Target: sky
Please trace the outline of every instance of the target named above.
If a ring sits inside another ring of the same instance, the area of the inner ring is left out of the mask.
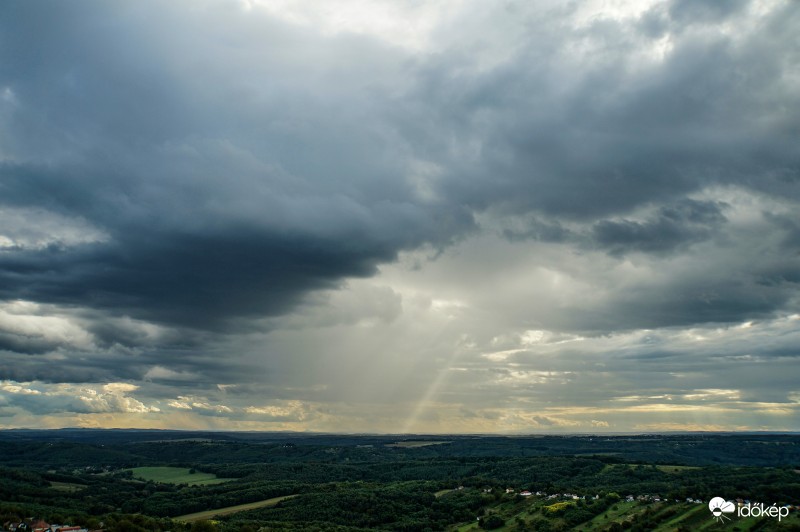
[[[800,14],[800,3],[790,0],[551,1],[409,0],[228,0],[31,2],[0,4],[0,428],[96,427],[396,433],[572,433],[749,430],[800,431]]]

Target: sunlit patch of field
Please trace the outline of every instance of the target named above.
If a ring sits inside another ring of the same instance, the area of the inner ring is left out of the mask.
[[[190,473],[190,468],[166,467],[139,467],[131,469],[134,477],[147,481],[172,484],[205,485],[224,483],[235,479],[219,478],[211,473],[204,473],[200,472]]]
[[[684,471],[700,469],[700,467],[696,466],[674,465],[654,465],[652,466],[648,465],[647,467],[653,467],[662,472],[672,474],[678,474],[684,472]],[[606,464],[601,472],[605,473],[616,468],[625,468],[629,469],[640,466],[642,464]]]
[[[595,526],[606,524],[619,519],[624,516],[632,512],[638,503],[632,502],[618,501],[611,506],[608,510],[598,515],[588,523]]]
[[[70,492],[70,493],[79,491],[86,488],[88,486],[81,484],[63,482],[51,481],[50,483],[50,487],[59,491]]]
[[[605,452],[586,451],[584,452],[576,452],[571,454],[574,456],[618,456],[623,453],[617,452],[613,452],[609,451]]]
[[[479,525],[479,524],[477,520],[473,523],[465,524],[457,527],[455,530],[459,532],[463,532],[475,530],[482,530]]]
[[[220,441],[208,438],[192,437],[194,438],[185,438],[167,439],[145,440],[140,443],[171,443],[184,442],[207,443],[218,443]]]
[[[175,520],[186,522],[191,522],[210,519],[217,516],[221,516],[233,514],[239,512],[256,509],[274,506],[284,500],[298,496],[296,495],[288,495],[260,501],[222,508],[193,513],[172,518]]]
[[[656,469],[666,473],[680,473],[687,470],[694,470],[701,468],[697,466],[670,465],[655,465]]]

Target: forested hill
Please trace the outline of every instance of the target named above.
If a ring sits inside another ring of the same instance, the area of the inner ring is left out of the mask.
[[[170,531],[175,532],[285,530],[363,531],[368,530],[445,531],[486,529],[517,530],[693,530],[711,523],[707,502],[716,497],[776,505],[792,513],[785,522],[773,522],[765,516],[741,518],[740,529],[800,530],[796,506],[800,499],[800,437],[790,434],[686,434],[603,436],[400,436],[269,433],[225,433],[73,429],[48,431],[24,430],[0,431],[0,523],[11,523],[36,519],[114,532]]]
[[[559,436],[504,436],[348,435],[242,432],[205,432],[129,430],[62,429],[58,430],[0,430],[0,464],[12,466],[35,465],[45,451],[51,465],[93,465],[99,463],[116,466],[124,466],[149,463],[153,460],[204,463],[234,462],[244,464],[282,461],[394,461],[401,459],[472,457],[613,456],[624,462],[699,466],[704,465],[776,466],[800,465],[800,434],[717,433]]]

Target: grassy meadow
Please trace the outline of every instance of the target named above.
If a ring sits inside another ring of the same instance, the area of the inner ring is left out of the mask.
[[[298,495],[290,495],[286,496],[276,497],[270,499],[227,507],[188,514],[173,518],[178,521],[191,522],[211,519],[213,517],[233,514],[238,512],[274,506],[284,500],[297,496]]]
[[[193,486],[218,484],[230,481],[233,479],[219,478],[215,475],[210,473],[197,472],[191,473],[190,468],[170,467],[138,467],[130,469],[134,478],[149,481],[170,484],[185,484]]]

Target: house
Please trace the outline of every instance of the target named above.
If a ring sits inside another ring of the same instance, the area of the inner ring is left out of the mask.
[[[507,488],[505,491],[505,493],[509,494],[510,493],[514,493],[515,491],[515,489],[511,488]]]
[[[50,532],[50,524],[49,524],[42,520],[39,520],[34,522],[29,525],[31,527],[28,529],[34,532],[46,532],[44,531]]]
[[[520,491],[520,495],[524,497],[528,497],[532,495],[533,494],[529,491],[526,490],[521,492]]]

